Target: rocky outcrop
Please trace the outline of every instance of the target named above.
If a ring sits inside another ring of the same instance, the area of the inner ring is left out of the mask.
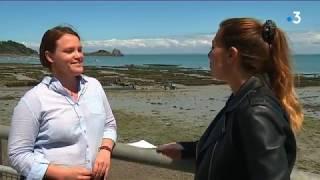
[[[93,52],[89,53],[85,53],[86,56],[123,56],[123,55],[119,49],[113,49],[112,53],[108,52],[110,51],[104,50],[100,50]]]
[[[38,55],[38,52],[30,48],[29,48],[22,44],[11,40],[7,40],[9,41],[0,41],[0,55],[18,55],[27,56],[34,55]]]
[[[109,51],[103,50],[99,50],[94,52],[89,53],[85,53],[86,56],[111,56],[112,55]]]
[[[114,50],[113,48],[112,55],[113,56],[123,56],[123,55],[120,50],[115,48]]]

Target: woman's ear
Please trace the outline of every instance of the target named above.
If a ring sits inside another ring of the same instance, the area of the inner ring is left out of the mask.
[[[238,58],[239,54],[239,52],[237,48],[232,46],[232,47],[229,48],[228,53],[228,58],[231,62],[235,62]]]
[[[52,56],[50,52],[49,51],[45,51],[45,56],[48,62],[49,61],[51,63],[53,63],[54,62],[51,56]]]

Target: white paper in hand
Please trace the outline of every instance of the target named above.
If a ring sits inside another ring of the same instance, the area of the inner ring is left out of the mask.
[[[130,143],[127,144],[129,145],[141,148],[155,148],[157,147],[152,144],[144,140],[141,140],[136,142]]]

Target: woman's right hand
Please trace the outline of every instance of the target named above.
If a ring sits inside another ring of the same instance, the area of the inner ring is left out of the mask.
[[[92,175],[91,171],[90,171],[87,169],[83,167],[70,167],[65,169],[67,170],[65,174],[64,179],[86,179],[90,180]]]
[[[183,149],[183,147],[178,143],[174,142],[172,143],[164,144],[157,147],[156,151],[159,153],[161,153],[171,158],[172,159],[176,160],[180,160],[181,158],[181,152]]]
[[[75,166],[69,167],[57,165],[49,164],[45,177],[47,177],[44,179],[62,179],[71,180],[76,179],[74,180],[81,179],[86,180],[86,179],[90,180],[92,176],[92,172],[89,170],[83,167],[79,166]]]

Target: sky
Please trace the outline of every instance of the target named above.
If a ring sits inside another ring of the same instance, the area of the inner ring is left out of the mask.
[[[320,1],[233,1],[176,1],[172,2],[166,1],[119,1],[70,1],[64,2],[54,1],[0,1],[0,41],[9,40],[20,42],[31,48],[38,50],[42,36],[46,30],[58,25],[71,25],[80,34],[85,51],[94,51],[99,49],[110,50],[117,47],[125,54],[200,54],[207,53],[211,46],[211,42],[222,20],[233,17],[253,17],[263,22],[268,19],[274,20],[280,28],[286,32],[292,49],[295,54],[320,54]],[[297,22],[299,17],[295,17],[294,11],[299,11],[300,20],[298,24],[288,21],[288,17]]]

